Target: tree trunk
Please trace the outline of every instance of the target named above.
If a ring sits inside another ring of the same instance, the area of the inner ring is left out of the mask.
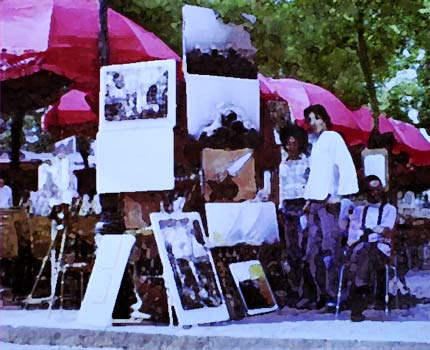
[[[108,0],[99,0],[99,12],[100,30],[98,38],[99,53],[99,57],[101,66],[105,66],[109,64],[109,54],[108,31],[107,8]]]
[[[356,20],[357,44],[357,52],[361,68],[364,76],[369,97],[373,116],[374,120],[374,130],[378,130],[379,124],[378,120],[379,112],[379,104],[377,99],[375,86],[372,74],[372,70],[371,63],[369,57],[368,48],[367,43],[365,38],[364,13],[363,5],[361,1],[357,1],[356,3],[358,14]]]
[[[23,123],[25,112],[20,111],[13,114],[12,118],[11,133],[11,167],[17,169],[20,167],[20,156],[21,142]]]

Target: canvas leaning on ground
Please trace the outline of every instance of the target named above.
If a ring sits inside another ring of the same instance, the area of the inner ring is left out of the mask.
[[[194,212],[187,213],[174,213],[170,214],[158,213],[152,213],[150,216],[160,256],[163,266],[163,276],[165,280],[165,284],[169,291],[169,304],[174,307],[180,324],[187,325],[228,320],[229,316],[222,292],[211,253],[205,245],[205,235],[199,214]]]

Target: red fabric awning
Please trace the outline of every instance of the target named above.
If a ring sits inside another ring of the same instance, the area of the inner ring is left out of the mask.
[[[0,81],[13,79],[31,74],[41,70],[48,70],[75,82],[75,86],[90,89],[98,88],[99,74],[98,47],[99,21],[99,2],[95,0],[1,0],[0,5]],[[110,53],[110,64],[123,63],[129,63],[159,59],[173,59],[179,62],[181,58],[159,38],[113,10],[108,9],[108,30]]]
[[[79,90],[71,90],[61,97],[60,101],[53,105],[53,107],[49,110],[44,119],[44,126],[45,130],[49,130],[50,126],[55,125],[79,124],[91,122],[98,123],[98,117],[86,100],[86,93]]]
[[[278,96],[288,102],[293,116],[301,124],[304,119],[304,109],[313,104],[320,104],[324,106],[331,118],[334,127],[333,129],[342,133],[346,141],[350,145],[363,144],[367,143],[368,136],[373,126],[372,116],[369,110],[364,107],[357,111],[351,111],[344,105],[342,101],[329,91],[319,86],[303,82],[293,79],[271,79],[259,74],[260,85],[265,87],[261,94],[269,92]]]
[[[401,152],[406,152],[410,158],[410,163],[421,166],[425,166],[430,165],[430,144],[416,127],[411,124],[396,120],[392,118],[387,118],[384,116],[379,116],[379,129],[380,133],[385,133],[389,132],[393,133],[396,142],[393,148],[393,152],[397,154]]]

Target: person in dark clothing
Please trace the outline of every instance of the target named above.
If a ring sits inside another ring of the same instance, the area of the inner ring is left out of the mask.
[[[385,288],[385,265],[389,263],[391,252],[391,239],[398,212],[394,206],[386,202],[384,194],[384,188],[380,179],[374,175],[370,175],[365,178],[365,188],[367,195],[367,204],[358,206],[354,210],[351,217],[348,238],[348,243],[351,254],[349,263],[349,267],[351,282],[351,289],[349,298],[351,306],[351,320],[355,322],[359,322],[365,319],[363,312],[367,307],[369,297],[372,293],[376,273],[377,289],[378,294],[383,293]]]

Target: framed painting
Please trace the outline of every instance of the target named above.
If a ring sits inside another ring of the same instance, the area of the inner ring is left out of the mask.
[[[237,202],[254,198],[257,191],[255,180],[255,162],[252,149],[226,150],[204,148],[202,152],[202,165],[204,177],[204,192],[205,200],[209,202]]]
[[[363,171],[365,176],[371,175],[375,175],[379,177],[386,191],[388,191],[389,185],[388,155],[388,151],[384,148],[376,149],[369,149],[365,148],[361,153],[363,166]]]
[[[260,130],[260,87],[257,79],[242,79],[220,76],[213,76],[194,74],[186,74],[187,115],[187,125],[189,134],[195,139],[199,139],[202,133],[209,128],[217,126],[219,118],[221,119],[222,112],[229,109],[236,111],[237,119],[248,129]]]
[[[160,60],[156,61],[106,66],[100,69],[100,116],[99,125],[101,131],[147,127],[175,126],[176,116],[176,62],[172,60]]]
[[[150,217],[163,268],[163,275],[170,303],[174,308],[180,325],[190,325],[228,320],[229,316],[211,253],[205,244],[206,238],[199,213],[194,212],[182,213],[151,213]]]
[[[275,311],[278,307],[275,299],[260,262],[261,261],[255,260],[233,263],[229,265],[233,278],[238,289],[247,313],[249,315],[253,315]]]

